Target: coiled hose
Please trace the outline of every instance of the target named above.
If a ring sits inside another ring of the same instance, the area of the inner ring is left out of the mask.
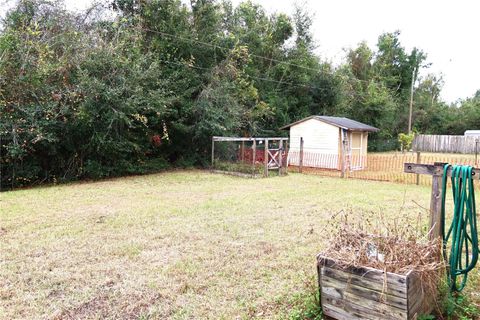
[[[462,166],[446,164],[444,167],[442,185],[443,186],[441,211],[443,243],[443,255],[447,263],[448,284],[451,292],[458,292],[462,291],[466,284],[468,276],[468,272],[474,268],[478,260],[479,253],[478,234],[476,215],[475,196],[472,171],[472,166]],[[447,184],[447,172],[451,167],[451,181],[454,204],[454,209],[452,222],[447,232],[445,232],[445,204]],[[450,243],[450,252],[447,257],[447,247]]]

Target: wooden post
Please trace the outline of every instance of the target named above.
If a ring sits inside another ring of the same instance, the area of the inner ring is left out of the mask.
[[[213,170],[214,166],[214,137],[212,137],[212,143],[211,158],[211,167]]]
[[[302,173],[303,169],[303,165],[304,147],[304,141],[302,136],[300,139],[300,145],[299,162],[299,173]]]
[[[429,238],[434,239],[438,237],[443,237],[442,231],[441,220],[441,215],[442,189],[442,180],[443,168],[446,163],[434,162],[435,169],[432,178],[432,188],[430,210],[430,231]]]
[[[416,154],[416,163],[419,164],[421,163],[421,155],[420,151],[417,151]],[[416,185],[419,185],[420,179],[420,175],[418,174],[416,174]]]
[[[429,238],[434,239],[437,237],[442,236],[441,231],[441,193],[442,183],[441,179],[442,179],[440,175],[433,175],[432,179],[432,188],[430,208],[430,231]]]
[[[253,140],[252,153],[252,158],[253,170],[253,174],[256,175],[256,164],[255,166],[256,160],[256,140]]]
[[[288,167],[289,151],[289,144],[287,139],[285,142],[285,150],[287,157],[286,156],[286,161],[284,165],[284,174],[287,174],[288,172]]]
[[[477,162],[478,156],[478,148],[479,140],[478,137],[475,141],[475,166],[478,166],[478,160]]]
[[[268,177],[268,139],[265,139],[264,142],[264,176],[267,177]]]
[[[342,145],[340,158],[341,164],[341,178],[345,178],[346,168],[346,147],[345,134],[343,130],[343,129],[340,128],[341,132],[341,147]]]
[[[241,143],[241,162],[244,163],[245,161],[244,152],[245,154],[245,143],[243,140]]]
[[[282,175],[282,170],[283,164],[282,162],[283,158],[282,160],[283,154],[282,156],[283,150],[283,140],[280,140],[279,143],[279,172],[278,170],[279,176]]]

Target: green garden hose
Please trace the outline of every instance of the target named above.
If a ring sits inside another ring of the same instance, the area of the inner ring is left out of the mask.
[[[451,292],[459,292],[463,290],[467,281],[468,272],[474,268],[477,262],[479,254],[478,234],[476,218],[475,197],[473,179],[473,172],[471,166],[459,166],[446,164],[444,168],[442,186],[443,184],[441,214],[442,224],[443,246],[443,255],[447,263],[447,268],[448,282]],[[445,205],[447,182],[447,172],[451,167],[451,180],[454,205],[453,219],[448,232],[445,232]],[[449,254],[447,257],[447,244],[451,245]],[[461,276],[461,280],[457,279]]]

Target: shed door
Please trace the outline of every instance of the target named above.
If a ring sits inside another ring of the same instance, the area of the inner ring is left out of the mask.
[[[361,132],[352,132],[350,141],[351,141],[350,145],[351,153],[350,166],[351,170],[358,170],[363,169],[364,157],[365,156],[364,151],[363,142],[364,144],[363,137],[363,133]]]

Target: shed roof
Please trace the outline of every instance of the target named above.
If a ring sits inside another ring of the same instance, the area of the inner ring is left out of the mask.
[[[279,128],[283,130],[287,129],[302,122],[312,119],[318,120],[338,127],[349,130],[356,131],[362,131],[375,132],[379,131],[379,129],[369,125],[347,118],[343,117],[321,116],[314,115],[300,120]]]

